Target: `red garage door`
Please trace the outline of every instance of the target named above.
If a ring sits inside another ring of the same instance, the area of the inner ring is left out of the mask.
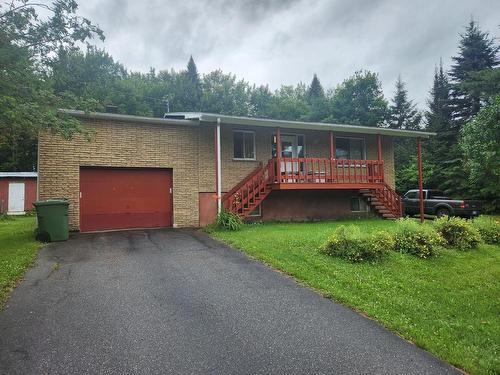
[[[172,226],[172,171],[168,169],[148,169],[102,168],[80,168],[80,231],[92,231],[118,229],[164,227]]]

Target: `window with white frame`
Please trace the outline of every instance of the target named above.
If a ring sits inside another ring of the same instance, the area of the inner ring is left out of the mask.
[[[360,197],[352,197],[351,200],[351,212],[367,212],[369,209],[369,207],[366,201]]]
[[[249,131],[235,130],[233,133],[233,143],[234,151],[233,158],[240,160],[256,160],[255,151],[255,134],[253,131]]]
[[[365,142],[363,138],[351,138],[337,137],[335,143],[335,149],[336,159],[347,159],[362,160],[366,159],[366,155]]]

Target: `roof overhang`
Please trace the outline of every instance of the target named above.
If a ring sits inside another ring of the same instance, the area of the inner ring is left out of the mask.
[[[0,172],[0,178],[10,178],[8,177],[17,178],[35,178],[38,176],[37,172]]]
[[[193,119],[184,119],[162,118],[158,118],[141,116],[127,115],[111,113],[91,112],[87,112],[79,110],[65,109],[59,109],[60,113],[80,118],[104,120],[111,120],[127,122],[142,123],[152,124],[169,125],[198,126],[200,121]]]
[[[408,130],[404,130],[342,124],[323,123],[313,122],[306,122],[245,117],[233,116],[205,113],[178,112],[176,113],[170,113],[166,116],[178,119],[183,118],[187,120],[195,120],[204,123],[216,123],[220,120],[221,125],[261,126],[262,127],[278,127],[294,129],[330,130],[335,132],[348,133],[371,134],[377,134],[397,137],[420,138],[429,138],[436,135],[436,133]]]

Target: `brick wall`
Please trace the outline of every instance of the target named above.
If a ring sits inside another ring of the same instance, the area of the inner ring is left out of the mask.
[[[39,140],[39,189],[40,199],[65,198],[69,200],[69,225],[71,230],[79,230],[79,174],[80,166],[133,167],[157,167],[173,169],[173,213],[175,226],[198,226],[198,187],[199,183],[198,172],[198,127],[162,125],[137,124],[126,122],[95,120],[85,120],[86,126],[95,129],[95,135],[90,143],[79,135],[68,141],[58,136],[47,133],[41,134]]]

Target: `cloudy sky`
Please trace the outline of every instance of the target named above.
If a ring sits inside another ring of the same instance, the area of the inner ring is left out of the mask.
[[[191,53],[201,74],[220,68],[252,83],[269,85],[273,90],[283,84],[309,83],[316,72],[325,88],[333,88],[356,70],[366,69],[379,73],[386,97],[392,96],[394,83],[400,73],[407,85],[410,96],[422,108],[431,84],[434,67],[441,57],[445,65],[449,65],[451,56],[456,54],[459,35],[471,18],[479,22],[481,28],[495,36],[500,36],[500,2],[496,0],[391,0],[323,0],[138,0],[80,0],[80,14],[89,18],[104,30],[106,39],[103,45],[116,59],[132,70],[147,71],[151,66],[158,70],[184,68]]]

